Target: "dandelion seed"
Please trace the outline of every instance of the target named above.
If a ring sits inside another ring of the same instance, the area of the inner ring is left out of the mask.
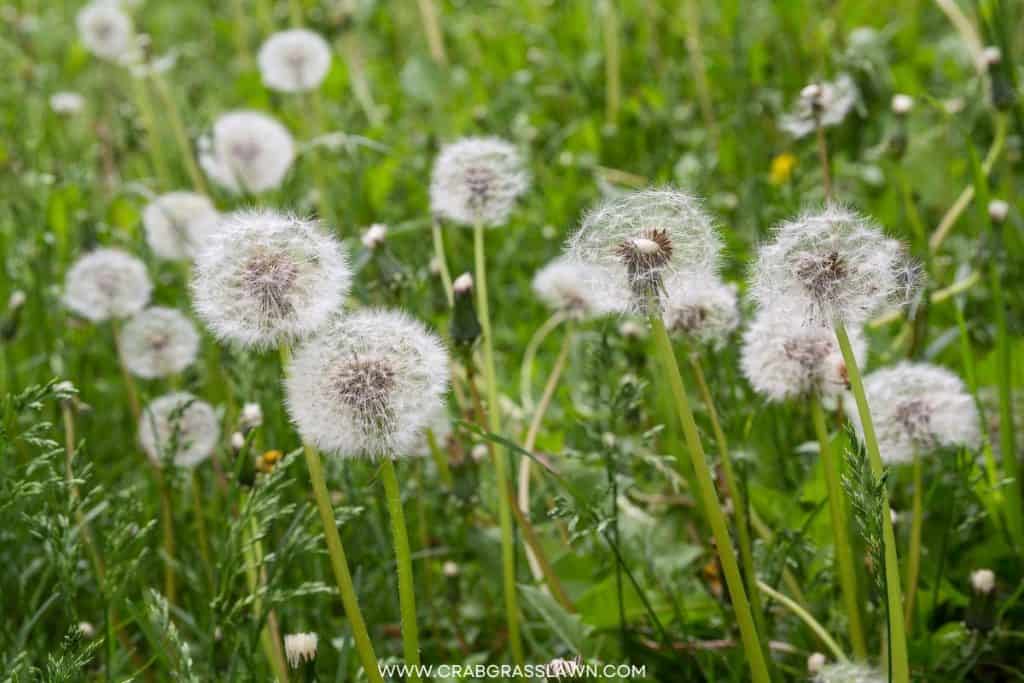
[[[155,255],[159,258],[167,260],[183,260],[193,258],[203,243],[216,228],[220,218],[220,214],[208,198],[195,192],[170,192],[158,197],[147,205],[143,213],[143,221],[147,242]]]
[[[447,387],[448,357],[440,341],[419,322],[398,311],[368,310],[336,318],[319,333],[297,349],[286,384],[288,410],[303,439],[324,451],[347,457],[401,457],[414,454],[416,443],[433,412],[442,401]]]
[[[853,79],[847,74],[840,74],[834,81],[810,84],[803,89],[793,111],[781,119],[780,127],[796,138],[801,138],[816,130],[819,125],[823,127],[832,127],[841,123],[855,105],[859,97],[859,92]]]
[[[867,665],[848,662],[844,663],[837,663],[825,666],[819,671],[813,679],[814,683],[883,683],[885,680],[880,672]]]
[[[830,205],[820,212],[804,214],[779,226],[775,231],[774,240],[761,248],[752,271],[751,295],[763,307],[785,307],[794,314],[794,320],[806,319],[830,325],[837,321],[854,327],[887,306],[901,305],[910,301],[917,289],[919,270],[905,255],[900,243],[884,235],[880,228],[870,220],[840,206]]]
[[[520,154],[512,144],[498,138],[466,138],[445,146],[434,163],[430,187],[431,208],[434,214],[457,223],[473,225],[479,222],[486,227],[498,227],[506,223],[517,199],[528,189],[530,178]]]
[[[626,306],[624,302],[615,307],[609,307],[587,287],[587,281],[600,278],[601,273],[597,267],[560,257],[550,262],[538,271],[533,280],[533,290],[547,306],[579,320],[598,315],[610,310],[620,309]],[[629,293],[624,291],[620,294],[624,297]]]
[[[71,266],[66,275],[64,301],[71,310],[93,322],[100,322],[113,318],[128,317],[142,310],[148,303],[152,289],[145,265],[138,259],[122,250],[110,248],[98,248],[82,256]]]
[[[304,663],[313,661],[317,655],[318,638],[317,634],[312,632],[289,634],[285,636],[285,653],[290,666],[295,670]]]
[[[259,193],[278,187],[291,167],[295,156],[294,141],[288,130],[274,118],[255,111],[236,111],[221,116],[213,125],[212,140],[207,140],[201,147],[200,164],[211,179],[229,191],[236,193]]]
[[[977,593],[987,595],[991,593],[995,588],[995,575],[993,571],[989,569],[979,569],[974,571],[970,575],[970,581],[972,589]]]
[[[218,419],[212,407],[207,403],[186,392],[176,392],[155,399],[143,410],[139,423],[139,439],[142,447],[152,462],[159,465],[166,459],[171,459],[176,466],[193,467],[210,457],[216,445],[220,432]]]
[[[116,3],[103,0],[97,0],[80,9],[76,19],[79,36],[88,51],[100,58],[109,61],[121,62],[134,55],[134,33],[131,20]]]
[[[51,110],[56,114],[69,116],[80,113],[85,108],[85,99],[80,93],[65,91],[61,91],[52,94],[49,100]]]
[[[568,241],[566,249],[569,259],[591,266],[583,283],[601,303],[602,307],[625,313],[649,314],[652,306],[659,309],[663,305],[664,283],[677,277],[702,276],[716,272],[721,242],[713,222],[694,197],[673,188],[638,191],[605,201],[586,215],[580,228]]]
[[[315,222],[267,210],[238,212],[226,217],[215,234],[197,256],[192,285],[193,301],[196,312],[218,338],[247,347],[266,348],[299,339],[316,331],[342,306],[350,285],[351,270],[342,246]]]
[[[321,85],[329,70],[331,61],[331,51],[326,41],[318,33],[305,29],[293,29],[274,33],[261,46],[258,56],[258,61],[263,84],[270,89],[287,93],[305,92],[316,89]]]
[[[675,277],[665,285],[667,295],[664,303],[663,320],[668,331],[686,338],[697,345],[706,346],[716,350],[722,348],[739,323],[739,314],[735,287],[721,282],[715,275],[710,274],[705,277],[688,275]]]
[[[864,387],[871,410],[881,456],[885,463],[894,465],[912,462],[915,454],[922,455],[940,448],[959,447],[974,449],[980,445],[981,435],[978,413],[974,402],[960,378],[943,368],[929,364],[904,362],[892,367],[878,370],[864,377]],[[849,412],[859,437],[863,439],[862,427],[851,397]]]
[[[132,318],[122,330],[120,340],[125,365],[133,374],[146,379],[163,377],[180,372],[192,364],[198,352],[200,338],[192,322],[177,310],[156,306],[147,309]]]

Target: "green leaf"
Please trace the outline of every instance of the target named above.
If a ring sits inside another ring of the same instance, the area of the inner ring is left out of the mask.
[[[566,644],[575,654],[583,654],[587,638],[591,629],[584,624],[580,615],[569,613],[550,596],[538,588],[520,584],[519,591],[526,599],[527,604],[542,617],[551,628]]]

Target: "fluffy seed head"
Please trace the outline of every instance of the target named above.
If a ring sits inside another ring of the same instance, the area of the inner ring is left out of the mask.
[[[835,335],[831,328],[795,320],[787,311],[774,308],[760,310],[744,334],[741,355],[741,368],[753,388],[768,399],[777,402],[810,396],[828,398],[835,397],[846,388],[848,381],[847,370]],[[866,354],[866,345],[861,334],[854,328],[849,333],[858,363],[862,363]]]
[[[473,278],[470,273],[466,272],[457,277],[453,283],[453,291],[457,294],[465,294],[471,291],[473,287]]]
[[[142,448],[153,463],[160,464],[167,458],[171,458],[176,466],[193,467],[208,458],[215,448],[220,432],[217,416],[211,406],[187,392],[176,392],[157,398],[144,408],[139,423],[139,438]]]
[[[53,112],[63,115],[72,115],[81,112],[85,106],[85,98],[80,94],[75,92],[65,91],[53,93],[50,98],[49,103]]]
[[[561,257],[548,263],[537,272],[533,280],[533,290],[546,305],[555,310],[563,312],[577,319],[582,319],[603,314],[614,309],[609,307],[587,286],[587,282],[600,277],[599,267]]]
[[[682,276],[677,276],[665,283],[666,295],[662,314],[665,325],[669,332],[685,337],[698,345],[705,345],[715,349],[722,348],[739,323],[739,313],[735,287],[721,282],[713,273],[703,276],[687,274]]]
[[[812,132],[820,125],[826,127],[836,126],[843,121],[858,100],[859,92],[853,79],[847,74],[840,74],[834,81],[817,83],[806,86],[801,92],[793,111],[781,119],[780,127],[798,139]]]
[[[217,337],[247,347],[266,348],[307,336],[321,327],[332,313],[341,307],[351,282],[351,271],[344,249],[334,238],[326,234],[316,222],[268,210],[254,210],[229,214],[197,257],[192,282],[193,302],[196,312]]]
[[[713,222],[693,196],[677,190],[666,188],[639,191],[604,201],[586,215],[580,228],[568,241],[566,249],[569,259],[592,266],[582,283],[603,306],[621,312],[649,313],[652,305],[659,307],[664,303],[664,283],[683,278],[716,273],[721,242]]]
[[[970,576],[970,582],[973,590],[980,594],[986,595],[991,593],[995,587],[995,575],[993,571],[989,569],[979,569],[972,572]]]
[[[294,669],[298,668],[302,663],[313,661],[317,655],[318,635],[312,632],[303,633],[289,634],[285,636],[285,653],[290,666]]]
[[[148,303],[152,289],[145,265],[137,258],[121,250],[112,248],[98,248],[82,256],[71,266],[66,275],[64,301],[72,311],[94,322],[100,322],[113,318],[129,317],[142,310]]]
[[[824,666],[813,679],[814,683],[881,683],[885,680],[880,672],[867,665],[856,663],[846,662]]]
[[[528,189],[530,179],[521,156],[513,145],[496,137],[464,138],[444,146],[435,161],[431,177],[430,192],[431,209],[434,214],[458,223],[473,225],[478,221],[489,227],[498,227],[506,223],[517,199]]]
[[[892,465],[912,462],[915,452],[923,456],[940,448],[953,447],[978,448],[981,437],[979,418],[975,404],[959,377],[945,369],[931,364],[903,362],[892,367],[875,371],[864,378],[864,386],[874,424],[881,456],[885,463]],[[863,439],[862,426],[855,406],[849,397],[849,414],[859,437]]]
[[[827,662],[825,655],[819,652],[815,652],[807,657],[807,667],[808,673],[812,675],[818,673],[823,669]]]
[[[221,216],[210,200],[203,195],[185,191],[162,194],[147,205],[143,213],[143,221],[147,242],[156,256],[166,260],[178,260],[191,259],[208,236],[216,227]]]
[[[891,102],[891,107],[893,112],[898,115],[906,115],[911,111],[914,105],[914,101],[912,97],[905,94],[900,93],[894,95]]]
[[[886,236],[874,222],[844,207],[831,204],[820,212],[804,214],[777,227],[772,241],[761,248],[753,268],[750,294],[763,307],[784,307],[790,310],[798,321],[802,317],[828,325],[838,320],[851,327],[861,323],[887,305],[901,305],[913,298],[918,282],[918,269],[906,256],[900,243]]]
[[[287,129],[272,117],[255,111],[236,111],[221,116],[214,124],[211,139],[201,144],[200,164],[211,179],[231,192],[240,193],[258,193],[278,187],[291,167],[295,154],[293,138]]]
[[[401,457],[415,454],[415,448],[424,428],[442,401],[447,387],[448,357],[438,338],[420,323],[400,311],[366,310],[334,318],[320,333],[306,342],[296,351],[286,384],[287,406],[292,419],[304,440],[325,451],[345,457]]]
[[[993,222],[998,224],[1005,221],[1009,212],[1009,204],[1005,200],[997,199],[992,199],[987,208],[990,218]]]
[[[121,61],[134,54],[134,34],[131,20],[121,9],[117,3],[104,0],[94,0],[79,11],[76,20],[79,36],[87,50],[99,58],[110,61]]]
[[[290,93],[310,91],[318,88],[325,78],[330,67],[331,53],[328,44],[318,33],[305,29],[290,29],[273,34],[261,46],[258,57],[259,68],[264,85],[273,90]]]
[[[192,322],[177,310],[156,306],[147,309],[132,318],[121,331],[120,341],[125,364],[132,373],[146,379],[163,377],[182,371],[194,362],[199,346],[199,336]]]

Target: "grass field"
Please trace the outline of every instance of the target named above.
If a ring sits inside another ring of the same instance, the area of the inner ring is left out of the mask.
[[[1022,184],[1024,8],[1017,0],[224,0],[9,0],[3,4],[0,168],[0,350],[0,681],[555,680],[563,670],[589,666],[586,680],[871,682],[1024,680],[1024,505],[1018,476],[1024,388]],[[402,663],[433,666],[421,673],[385,669]]]

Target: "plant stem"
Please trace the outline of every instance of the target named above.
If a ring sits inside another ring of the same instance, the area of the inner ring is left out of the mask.
[[[157,73],[152,76],[152,80],[155,85],[157,91],[164,103],[166,112],[170,121],[172,132],[194,189],[198,193],[207,194],[208,190],[194,157],[189,138],[175,98],[163,76]]]
[[[819,622],[806,610],[793,600],[764,583],[759,581],[758,585],[761,591],[784,606],[805,623],[821,640],[831,651],[840,662],[847,662],[848,658],[836,642]]]
[[[831,444],[825,414],[819,397],[813,395],[810,399],[810,407],[815,430],[817,435],[826,483],[840,585],[847,612],[849,635],[855,658],[864,661],[868,656],[858,596],[856,567],[853,559],[851,542],[846,514],[846,501],[841,488],[839,469]]]
[[[889,624],[889,648],[891,664],[889,671],[892,683],[909,683],[910,677],[903,615],[898,558],[887,493],[886,493],[882,515],[886,593]],[[863,429],[864,441],[874,476],[881,477],[884,472],[884,466],[880,453],[871,415],[856,358],[845,327],[841,321],[835,320],[834,327],[844,360]]]
[[[697,93],[702,117],[710,135],[714,149],[718,151],[720,136],[714,113],[713,105],[706,71],[706,67],[701,38],[700,15],[700,8],[696,0],[686,0],[685,8],[686,42],[690,69]]]
[[[243,527],[243,535],[246,582],[252,598],[252,614],[257,623],[263,621],[262,584],[261,574],[262,560],[262,550],[258,539],[259,531],[258,520],[253,516]],[[263,625],[260,634],[260,644],[277,681],[281,683],[287,683],[288,679],[283,653],[280,649],[280,644],[275,637],[269,621]]]
[[[534,554],[540,568],[542,578],[554,598],[568,611],[574,613],[578,611],[572,603],[543,551],[534,529],[518,505],[513,505],[512,510],[521,529],[527,546]],[[510,490],[510,501],[515,499]]]
[[[425,433],[429,449],[436,466],[437,466],[439,475],[443,483],[450,489],[454,487],[454,482],[446,455],[439,447],[436,436],[432,429],[428,428]]]
[[[161,470],[157,469],[157,481],[159,489],[163,535],[163,544],[165,556],[164,561],[165,596],[169,604],[175,604],[176,598],[176,584],[174,568],[175,541],[174,536],[173,517],[169,486],[166,476]]]
[[[509,489],[505,449],[495,446],[492,450],[495,463],[495,474],[499,497],[499,518],[501,530],[502,560],[505,605],[510,647],[514,661],[521,666],[525,662],[522,648],[516,590],[515,559],[511,513],[512,502]],[[474,227],[475,282],[479,322],[481,326],[484,364],[484,373],[489,430],[496,435],[501,434],[501,421],[493,352],[493,338],[489,310],[484,238],[484,226],[478,219]]]
[[[833,197],[832,183],[826,133],[823,125],[818,121],[816,127],[817,146],[820,163],[822,167],[823,177],[823,185],[826,203],[831,201]]]
[[[144,78],[129,74],[135,94],[137,106],[146,132],[155,172],[160,187],[164,190],[172,189],[172,181],[164,155],[163,149],[156,123],[156,117],[150,93]]]
[[[410,547],[398,481],[391,458],[386,456],[382,459],[381,472],[390,518],[397,567],[403,648],[405,663],[411,667],[418,667],[420,663],[419,640],[416,616],[414,581]],[[420,681],[418,674],[411,670],[406,680],[416,682]]]
[[[435,257],[437,261],[441,279],[449,308],[454,307],[454,297],[452,280],[448,266],[444,246],[442,229],[440,224],[436,217],[432,219],[432,235]]]
[[[126,364],[120,338],[120,326],[118,320],[112,320],[111,324],[114,341],[115,349],[118,359],[127,397],[134,422],[137,428],[141,413],[141,409],[138,394],[134,380]]]
[[[239,59],[243,69],[247,70],[251,67],[252,58],[249,52],[249,28],[248,15],[243,0],[231,0],[232,8],[234,17],[236,45]]]
[[[354,27],[349,27],[339,39],[339,47],[347,65],[353,93],[364,111],[371,125],[376,126],[382,122],[380,112],[373,100],[360,43]]]
[[[301,27],[303,23],[303,10],[301,0],[289,0],[289,12],[291,24],[293,28]]]
[[[540,346],[550,333],[567,318],[564,312],[558,311],[545,321],[534,333],[529,340],[525,349],[520,369],[520,398],[521,406],[524,411],[529,412],[533,410],[532,375],[535,358]]]
[[[996,267],[991,267],[991,286],[996,328],[996,351],[1000,449],[1005,478],[1008,479],[1006,495],[1006,516],[1013,544],[1019,545],[1024,528],[1020,474],[1016,451],[1013,409],[1012,380],[1013,362],[1011,343],[1007,328],[1006,303],[1001,275]]]
[[[334,221],[334,213],[330,198],[328,178],[324,168],[323,149],[313,146],[309,151],[312,157],[314,180],[317,191],[317,195],[320,217],[323,222],[329,225]],[[310,131],[311,138],[326,133],[326,128],[321,97],[318,88],[308,94],[308,101],[311,120],[308,124]]]
[[[615,126],[617,122],[621,98],[621,62],[618,18],[615,0],[605,0],[601,5],[602,24],[605,52],[606,108],[606,123]]]
[[[734,551],[723,512],[720,505],[707,461],[675,357],[672,346],[660,314],[654,313],[650,318],[657,353],[671,390],[675,409],[683,430],[705,514],[712,531],[730,595],[732,599],[744,649],[754,683],[767,683],[771,680]]]
[[[915,452],[913,457],[912,470],[913,483],[912,518],[910,537],[910,546],[907,561],[907,567],[905,609],[905,620],[908,633],[913,629],[914,621],[914,605],[919,575],[923,516],[922,505],[923,486],[922,463],[920,456]]]
[[[444,66],[446,62],[446,57],[442,33],[438,16],[438,12],[433,0],[417,0],[431,56],[438,65]]]
[[[193,509],[196,519],[196,531],[200,555],[206,575],[212,589],[215,584],[208,539],[199,477],[195,469],[191,469],[191,488],[193,499]]]

